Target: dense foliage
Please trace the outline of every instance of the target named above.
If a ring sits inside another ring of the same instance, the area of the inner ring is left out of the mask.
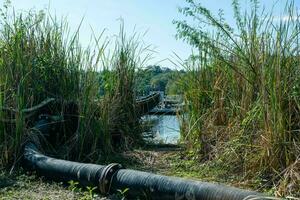
[[[7,1],[1,13],[0,25],[0,153],[0,167],[10,167],[20,161],[22,144],[29,137],[40,137],[29,130],[31,119],[23,113],[24,109],[38,104],[47,98],[55,98],[59,105],[65,105],[72,102],[78,105],[78,123],[74,122],[72,126],[77,128],[73,133],[67,133],[65,129],[58,133],[60,139],[65,134],[69,135],[63,140],[59,140],[54,144],[48,145],[54,153],[70,159],[79,160],[97,160],[101,155],[107,155],[113,148],[132,145],[139,140],[138,119],[135,113],[135,100],[134,83],[137,66],[142,66],[140,57],[143,52],[137,37],[125,37],[123,25],[121,26],[119,36],[110,42],[114,47],[113,53],[106,55],[105,49],[109,41],[95,37],[88,48],[84,49],[79,42],[79,30],[71,35],[66,22],[57,20],[55,17],[47,15],[42,11],[37,13],[33,11],[29,12],[14,12]],[[112,73],[104,79],[104,95],[99,94],[100,87],[99,80],[99,67],[103,72],[108,70]],[[58,115],[65,112],[61,106],[52,110]],[[113,147],[112,140],[113,135],[118,135],[118,143]]]
[[[182,78],[184,76],[185,72],[182,70],[179,71],[154,65],[155,66],[149,66],[143,69],[139,68],[137,72],[136,86],[136,90],[137,94],[142,95],[150,94],[148,93],[151,91],[162,91],[170,95],[180,94],[181,92],[178,88],[177,86],[178,80]]]
[[[243,13],[238,0],[233,0],[232,2],[236,24],[234,28],[229,26],[224,19],[222,11],[216,16],[195,0],[187,0],[188,6],[179,10],[191,21],[175,21],[178,31],[178,37],[186,41],[198,50],[198,54],[191,57],[190,61],[184,64],[188,72],[182,84],[187,107],[182,122],[182,138],[195,158],[202,162],[212,162],[219,165],[223,170],[227,170],[227,176],[233,175],[241,177],[240,181],[246,181],[251,185],[263,185],[259,188],[273,188],[278,196],[293,194],[300,195],[300,161],[299,157],[300,149],[300,74],[299,51],[300,23],[299,14],[292,3],[286,5],[285,13],[286,19],[278,21],[274,19],[273,14],[260,12],[258,0],[250,0],[251,9]]]

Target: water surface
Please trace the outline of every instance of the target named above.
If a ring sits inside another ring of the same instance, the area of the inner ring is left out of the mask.
[[[156,142],[160,142],[170,144],[176,144],[179,139],[180,135],[179,123],[177,117],[174,115],[146,115],[143,120],[144,120],[151,123],[149,123],[150,128],[150,132],[153,136],[153,140]]]

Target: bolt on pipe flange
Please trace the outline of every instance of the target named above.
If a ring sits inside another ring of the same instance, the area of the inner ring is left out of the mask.
[[[98,184],[99,189],[102,194],[107,194],[109,193],[111,180],[114,174],[119,170],[124,168],[121,164],[117,163],[112,163],[108,165],[107,165],[102,171],[99,178],[99,186]]]

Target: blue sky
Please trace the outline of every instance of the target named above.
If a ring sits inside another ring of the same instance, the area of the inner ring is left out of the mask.
[[[132,32],[135,26],[136,31],[141,32],[148,32],[143,38],[145,44],[154,46],[157,52],[154,59],[148,63],[153,64],[157,63],[161,60],[174,57],[174,52],[183,59],[187,58],[191,53],[191,47],[183,42],[175,39],[176,29],[172,22],[175,19],[184,19],[178,12],[178,7],[186,5],[185,0],[49,0],[11,0],[16,10],[28,10],[33,8],[37,10],[50,7],[50,14],[60,16],[66,16],[69,22],[70,26],[74,28],[78,26],[82,18],[85,17],[81,29],[81,40],[83,45],[87,45],[90,38],[92,26],[96,34],[100,34],[106,28],[105,35],[110,36],[118,33],[120,24],[120,17],[124,19],[126,29],[128,33]],[[214,12],[218,12],[218,9],[223,9],[226,17],[230,24],[234,24],[233,19],[233,15],[231,5],[231,0],[198,0],[203,5]],[[277,6],[274,13],[280,17],[280,11],[284,6],[287,0],[277,0]],[[261,5],[265,5],[268,10],[276,0],[261,0]],[[159,63],[163,66],[172,68],[173,64],[166,60]],[[246,6],[250,2],[246,0],[241,0],[241,5]],[[295,0],[296,7],[300,8],[300,0]],[[2,5],[4,0],[0,0]]]

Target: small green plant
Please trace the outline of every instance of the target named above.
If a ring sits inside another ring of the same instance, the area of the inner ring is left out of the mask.
[[[96,195],[94,191],[98,188],[96,187],[92,187],[88,186],[87,185],[86,190],[88,190],[83,193],[83,197],[79,198],[82,200],[92,200],[97,197],[97,193]]]
[[[71,180],[69,182],[68,180],[69,187],[68,185],[68,189],[72,191],[72,192],[76,192],[81,191],[81,188],[79,188],[79,182]]]
[[[121,199],[121,200],[125,200],[126,198],[126,194],[129,190],[129,188],[126,188],[122,190],[120,189],[117,190],[118,194],[117,192],[117,197]]]

